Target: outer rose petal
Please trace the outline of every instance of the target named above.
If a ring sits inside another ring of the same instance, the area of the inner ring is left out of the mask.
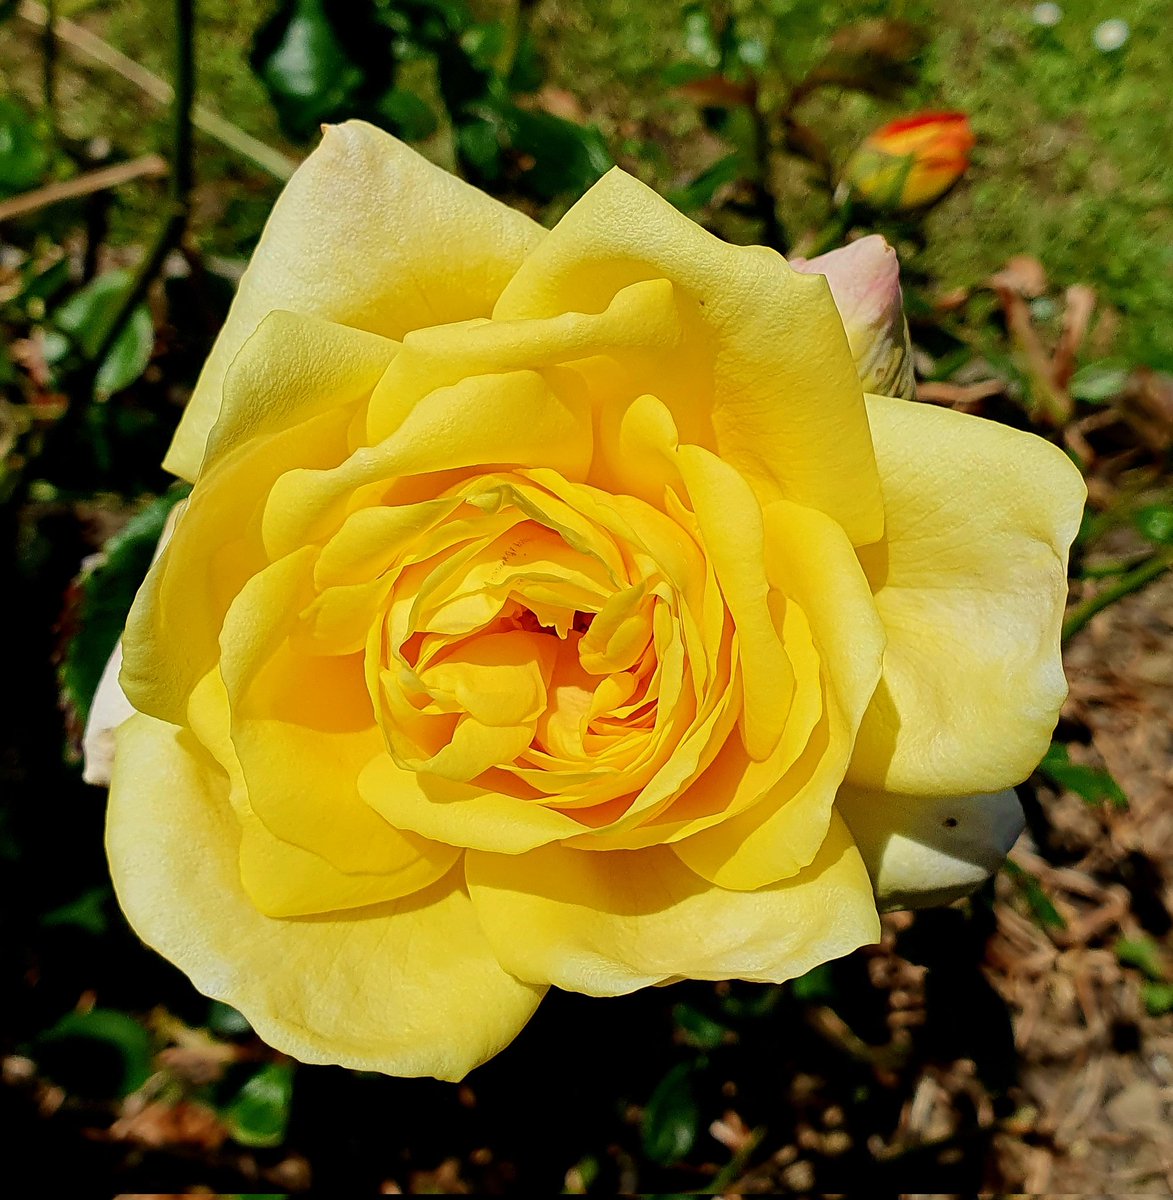
[[[837,796],[836,806],[848,824],[868,868],[881,912],[946,904],[973,891],[999,868],[1024,826],[1024,814],[1013,790],[984,795],[953,797],[918,797],[863,791],[846,785]]]
[[[164,462],[165,468],[191,481],[198,472],[206,440],[220,410],[222,382],[233,357],[267,313],[280,309],[320,317],[398,340],[410,329],[489,315],[501,289],[545,232],[534,222],[438,168],[399,141],[362,122],[326,128],[322,142],[296,172],[278,200]]]
[[[679,978],[784,981],[879,938],[879,923],[866,870],[841,818],[834,816],[822,848],[811,865],[789,879],[756,891],[729,892],[705,881],[682,864],[669,847],[602,852],[548,846],[517,857],[470,851],[467,861],[469,887],[480,922],[502,964],[519,977],[593,995],[616,995]]]
[[[912,399],[915,394],[912,354],[899,279],[899,263],[895,252],[881,235],[871,235],[809,260],[791,258],[790,265],[800,273],[825,275],[840,314],[865,392]]]
[[[511,1042],[535,1010],[544,989],[520,983],[499,966],[478,926],[458,871],[405,899],[313,918],[275,920],[259,914],[241,890],[236,854],[240,831],[224,797],[223,778],[211,773],[191,735],[149,717],[135,716],[121,728],[108,817],[107,844],[118,900],[140,937],[181,968],[202,992],[240,1008],[266,1043],[309,1063],[331,1063],[400,1075],[457,1080]]]
[[[860,552],[888,637],[881,680],[861,727],[847,781],[866,788],[920,795],[954,796],[997,791],[1023,780],[1043,756],[1066,692],[1058,642],[1066,592],[1067,553],[1082,513],[1085,488],[1078,471],[1060,450],[1038,438],[989,421],[907,401],[868,396],[868,410],[884,487],[887,531],[884,541]]]
[[[875,540],[882,533],[883,513],[872,448],[859,396],[859,383],[839,317],[824,281],[794,272],[778,254],[766,248],[729,246],[697,226],[643,184],[617,169],[605,176],[573,207],[522,265],[499,299],[493,318],[505,320],[549,317],[568,312],[601,312],[621,288],[643,280],[667,279],[674,285],[684,333],[682,344],[667,355],[623,361],[625,385],[633,396],[645,391],[658,397],[670,409],[682,442],[711,449],[752,484],[762,503],[784,497],[819,509],[839,520],[856,546]]]

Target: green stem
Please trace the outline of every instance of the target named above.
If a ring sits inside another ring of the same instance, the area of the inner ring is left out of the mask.
[[[764,1138],[766,1131],[763,1126],[750,1131],[742,1145],[733,1155],[729,1161],[707,1186],[699,1190],[699,1194],[708,1195],[720,1195],[737,1182],[744,1172],[749,1159]]]
[[[57,27],[56,0],[47,0],[45,23],[43,32],[42,65],[43,102],[46,125],[50,141],[55,143],[57,139]]]
[[[1173,565],[1173,548],[1157,554],[1124,575],[1095,595],[1079,603],[1069,613],[1062,625],[1062,639],[1065,643],[1086,626],[1094,616],[1120,599],[1139,590],[1157,578]]]
[[[149,249],[137,268],[131,285],[107,327],[90,360],[91,372],[95,373],[115,343],[161,269],[169,253],[181,240],[189,219],[193,171],[192,109],[195,85],[194,30],[194,0],[173,0],[175,51],[175,77],[172,107],[172,151],[167,203],[164,219]]]

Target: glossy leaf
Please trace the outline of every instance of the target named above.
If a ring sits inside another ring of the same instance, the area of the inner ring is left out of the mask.
[[[232,1137],[241,1144],[252,1147],[272,1147],[282,1143],[288,1126],[293,1090],[293,1064],[288,1062],[267,1064],[246,1082],[237,1095],[223,1110],[222,1114]]]
[[[1050,781],[1060,787],[1075,793],[1088,803],[1096,805],[1108,802],[1121,811],[1128,808],[1128,801],[1126,796],[1109,772],[1072,762],[1066,745],[1053,743],[1038,768],[1039,772]]]
[[[548,113],[512,108],[505,114],[512,150],[533,159],[523,177],[528,187],[545,200],[567,195],[577,198],[599,179],[614,163],[600,131],[594,125],[581,125]]]
[[[48,331],[45,340],[46,359],[54,366],[64,362],[74,347],[88,358],[97,352],[132,283],[132,277],[127,270],[114,270],[98,276],[73,295],[53,313],[52,322],[58,332]],[[105,357],[95,377],[94,390],[97,398],[106,398],[126,388],[140,377],[149,363],[154,345],[154,326],[149,310],[141,304],[134,311]]]
[[[667,1073],[655,1089],[644,1111],[642,1125],[642,1140],[644,1151],[651,1160],[662,1165],[669,1165],[685,1157],[695,1143],[700,1121],[700,1111],[694,1088],[696,1069],[692,1064],[680,1063]]]
[[[1152,542],[1165,546],[1173,545],[1173,506],[1166,504],[1154,504],[1142,508],[1133,516],[1134,525],[1144,538]]]
[[[141,1087],[152,1072],[152,1040],[147,1030],[127,1014],[111,1009],[95,1008],[88,1012],[70,1012],[37,1039],[39,1046],[55,1049],[73,1041],[97,1043],[116,1052],[120,1065],[119,1076],[114,1085],[117,1096],[127,1095]]]
[[[1127,368],[1107,361],[1087,365],[1077,370],[1071,378],[1068,385],[1071,396],[1075,399],[1091,404],[1103,404],[1112,400],[1122,393],[1127,383],[1128,373]]]
[[[363,72],[349,56],[330,19],[324,0],[287,0],[257,32],[250,60],[254,71],[265,85],[283,127],[294,137],[308,137],[324,119],[338,114],[363,83]]]

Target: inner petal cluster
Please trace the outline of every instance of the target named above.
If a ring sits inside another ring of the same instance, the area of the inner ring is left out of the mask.
[[[462,782],[479,780],[497,792],[573,812],[586,827],[617,818],[640,800],[652,808],[671,800],[675,786],[647,787],[681,750],[694,770],[715,753],[718,723],[725,732],[738,716],[738,699],[730,687],[734,639],[716,581],[692,532],[680,521],[629,497],[610,496],[543,470],[480,475],[429,501],[353,512],[321,550],[315,572],[318,593],[302,613],[300,639],[313,653],[361,653],[367,688],[388,752],[399,768]]]

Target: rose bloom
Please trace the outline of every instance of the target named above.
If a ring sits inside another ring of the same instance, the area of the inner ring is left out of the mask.
[[[611,171],[550,232],[458,181],[369,125],[332,127],[280,198],[166,460],[194,489],[136,600],[122,641],[122,699],[111,664],[87,734],[91,778],[102,778],[113,753],[107,846],[119,901],[137,932],[209,994],[238,1007],[267,1042],[306,1061],[455,1080],[511,1042],[551,985],[602,997],[679,979],[783,981],[878,938],[878,908],[953,899],[993,871],[1022,825],[1012,791],[1043,754],[1065,690],[1058,651],[1067,549],[1082,511],[1083,482],[1058,449],[1021,431],[864,389],[911,392],[894,254],[876,237],[793,270],[775,251],[722,244],[622,171]]]
[[[956,182],[969,166],[969,155],[976,141],[966,114],[959,112],[924,112],[892,121],[871,133],[850,157],[844,172],[844,180],[859,197],[878,208],[896,211],[924,206],[939,198]]]

